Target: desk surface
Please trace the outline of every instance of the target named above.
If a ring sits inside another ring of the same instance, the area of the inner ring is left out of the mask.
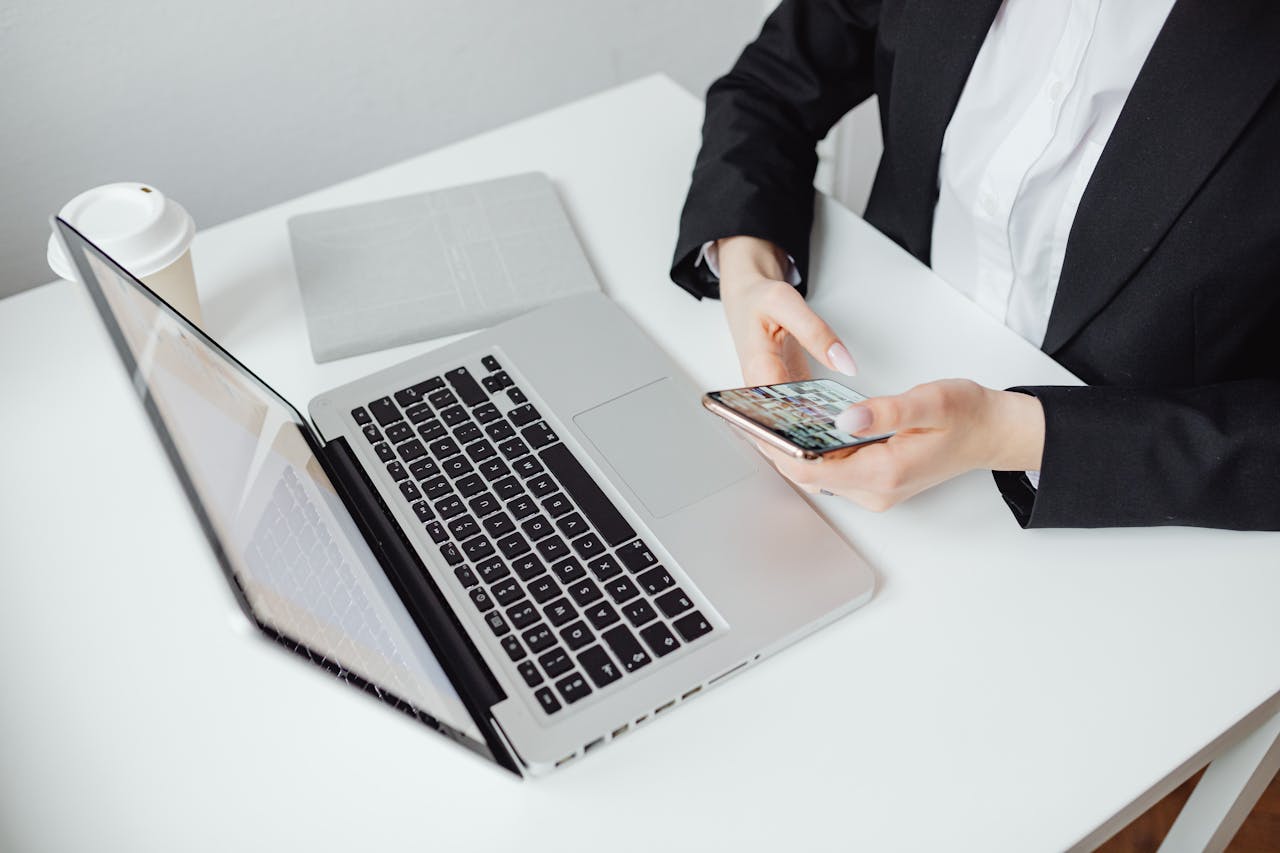
[[[0,302],[0,473],[0,672],[6,674],[0,739],[0,848],[13,850],[500,849],[681,849],[1056,850],[1091,841],[1212,757],[1212,743],[1276,701],[1280,685],[1280,537],[1193,530],[1021,531],[984,473],[965,476],[880,516],[822,497],[815,506],[877,567],[880,591],[865,608],[643,730],[542,781],[522,783],[236,626],[234,603],[84,295],[68,284],[54,284]],[[193,251],[208,328],[231,350],[300,406],[321,390],[442,343],[415,345],[318,366],[310,360],[283,221],[293,214],[539,168],[554,179],[605,289],[705,387],[732,385],[739,377],[717,303],[695,303],[665,279],[675,224],[698,140],[700,103],[663,78],[649,78],[200,233]],[[1053,362],[988,317],[850,213],[822,199],[816,229],[813,300],[849,344],[863,369],[858,388],[880,393],[938,376],[959,375],[996,385],[1075,381]]]

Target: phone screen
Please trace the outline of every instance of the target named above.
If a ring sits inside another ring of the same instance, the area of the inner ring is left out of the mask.
[[[810,451],[821,452],[854,446],[883,439],[887,436],[855,436],[836,429],[834,419],[851,404],[866,400],[865,396],[830,379],[817,379],[713,392],[709,396],[793,444]]]

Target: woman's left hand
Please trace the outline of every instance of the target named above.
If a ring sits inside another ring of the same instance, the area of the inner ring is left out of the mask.
[[[886,441],[828,455],[820,461],[799,460],[757,443],[779,472],[809,492],[825,492],[843,496],[868,509],[879,512],[941,482],[973,469],[1008,470],[1039,470],[1044,442],[1044,412],[1038,400],[1026,394],[990,389],[968,380],[950,379],[921,384],[900,395],[874,398],[850,407],[837,418],[837,428],[855,435],[895,434]]]

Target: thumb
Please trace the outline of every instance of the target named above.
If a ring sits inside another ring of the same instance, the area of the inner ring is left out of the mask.
[[[835,428],[852,435],[878,435],[913,428],[927,427],[935,420],[933,411],[924,398],[914,389],[901,395],[877,397],[852,405],[839,414],[835,420]]]
[[[808,305],[798,291],[790,289],[785,291],[780,291],[781,295],[772,307],[773,319],[795,338],[814,359],[832,369],[849,376],[857,375],[857,366],[848,350],[828,324]]]

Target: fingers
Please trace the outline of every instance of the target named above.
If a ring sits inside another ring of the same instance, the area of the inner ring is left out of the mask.
[[[835,420],[836,428],[852,435],[877,435],[911,429],[926,429],[945,425],[950,408],[947,391],[937,383],[928,383],[911,389],[903,394],[873,398],[853,405],[838,415]]]
[[[856,364],[846,348],[832,329],[804,300],[800,293],[792,287],[774,290],[769,310],[777,324],[792,335],[814,359],[836,371],[852,376],[857,372]]]

